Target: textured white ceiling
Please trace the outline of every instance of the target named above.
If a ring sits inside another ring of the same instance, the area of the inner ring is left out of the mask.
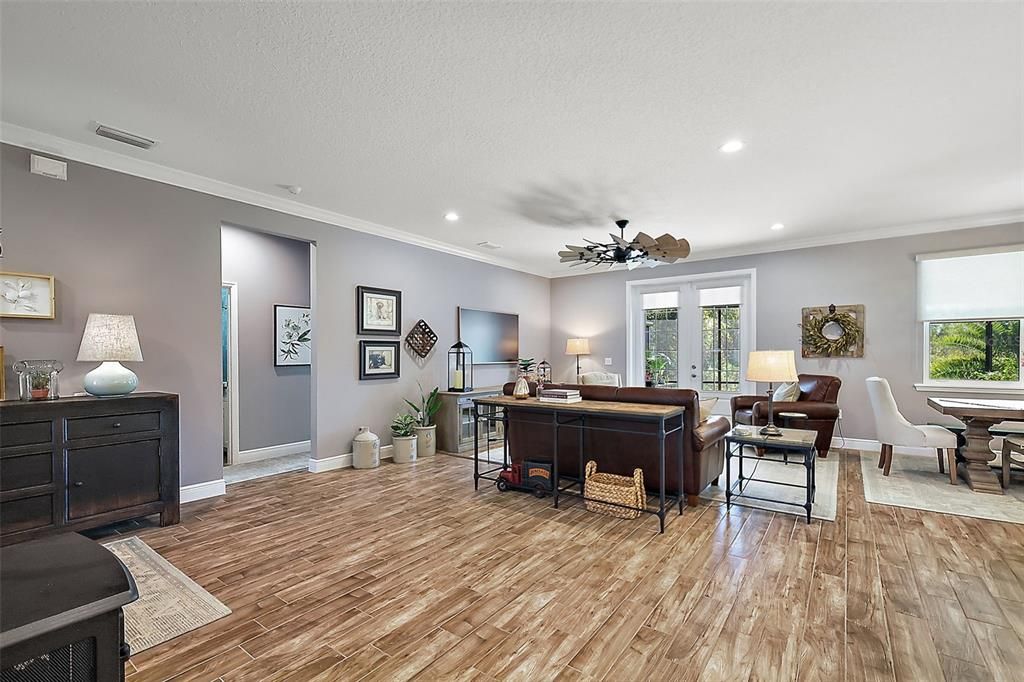
[[[484,239],[505,246],[497,254],[535,272],[562,272],[555,253],[563,243],[606,236],[613,217],[625,216],[651,235],[668,231],[691,240],[694,256],[832,238],[893,226],[1024,209],[1024,6],[1020,3],[757,4],[519,3],[40,3],[2,2],[2,120],[290,199],[277,185],[301,184],[303,203],[476,250]],[[158,147],[146,153],[92,135],[93,120],[159,139]],[[748,142],[744,152],[726,157],[716,148],[733,136]],[[464,216],[457,224],[442,220],[449,208]],[[788,225],[781,233],[768,231],[774,221]]]

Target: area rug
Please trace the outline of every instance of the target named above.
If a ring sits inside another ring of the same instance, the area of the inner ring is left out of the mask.
[[[815,499],[812,508],[812,518],[834,521],[836,517],[839,468],[839,457],[817,459],[815,471],[816,489]],[[777,454],[767,458],[757,458],[757,456],[744,457],[744,475],[748,477],[801,485],[805,483],[806,471],[801,464],[791,459],[789,465],[776,460]],[[783,502],[804,503],[806,496],[804,489],[759,482],[745,484],[744,492],[755,496],[775,499]],[[800,516],[805,514],[802,508],[788,505],[743,498],[735,498],[733,504]],[[725,502],[725,474],[723,470],[720,486],[711,486],[701,493],[702,498]],[[731,464],[733,482],[738,480],[737,461],[734,457]]]
[[[938,472],[936,455],[894,453],[890,474],[887,478],[877,466],[878,453],[860,452],[865,498],[868,502],[976,518],[1024,524],[1024,482],[1017,476],[1003,496],[973,492],[962,479],[956,486],[950,485],[948,476]]]
[[[200,627],[230,614],[231,610],[170,563],[138,538],[132,537],[103,544],[122,561],[134,577],[139,593],[139,599],[124,607],[124,621],[125,637],[133,653],[137,653]]]

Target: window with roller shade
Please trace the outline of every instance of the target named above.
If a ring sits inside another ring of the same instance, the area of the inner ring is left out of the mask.
[[[924,381],[926,385],[957,387],[1024,388],[1022,365],[1022,320],[1024,316],[1024,245],[1008,247],[923,255],[917,257],[918,319],[924,326]]]

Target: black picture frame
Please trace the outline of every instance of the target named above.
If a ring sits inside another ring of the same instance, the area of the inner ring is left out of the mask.
[[[400,377],[401,352],[400,341],[376,340],[359,340],[359,380],[395,379]],[[387,372],[379,372],[370,366],[370,354],[374,349],[387,348],[393,352],[393,371]]]
[[[402,318],[402,291],[364,286],[356,286],[356,318],[357,335],[364,336],[401,336]],[[394,299],[394,326],[389,328],[371,327],[366,326],[366,304],[368,296],[374,296]]]
[[[281,309],[305,311],[311,312],[310,306],[279,304],[274,304],[273,309],[274,339],[274,367],[311,367],[311,351],[309,362],[294,362],[280,359],[281,351],[284,340],[280,337],[279,316]],[[310,327],[307,334],[311,339],[312,336],[312,320],[310,320]]]

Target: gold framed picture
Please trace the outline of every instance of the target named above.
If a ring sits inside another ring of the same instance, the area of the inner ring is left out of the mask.
[[[54,277],[49,275],[9,272],[0,272],[0,317],[17,318],[55,319],[55,294]]]

